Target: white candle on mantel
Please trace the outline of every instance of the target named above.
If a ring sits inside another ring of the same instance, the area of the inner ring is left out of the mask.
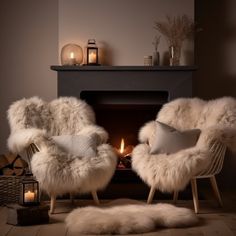
[[[74,52],[70,52],[70,60],[69,65],[75,65],[76,63],[76,58],[75,60]]]
[[[73,59],[74,59],[74,52],[71,52],[70,54],[70,58]]]
[[[24,201],[27,202],[34,202],[35,197],[35,193],[30,191],[29,191],[25,193],[24,196]]]
[[[94,52],[90,52],[92,53],[89,53],[89,63],[96,63],[96,54]]]

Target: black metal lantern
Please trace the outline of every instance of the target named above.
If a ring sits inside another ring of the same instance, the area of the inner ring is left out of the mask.
[[[90,39],[88,40],[87,51],[87,65],[99,65],[98,60],[98,46],[97,48],[95,39]]]
[[[39,205],[39,185],[38,181],[36,181],[32,174],[27,174],[22,180],[20,184],[21,191],[20,194],[20,204],[24,206],[32,206]]]

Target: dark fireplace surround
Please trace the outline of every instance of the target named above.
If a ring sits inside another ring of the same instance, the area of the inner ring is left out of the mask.
[[[51,66],[51,69],[57,71],[58,75],[58,96],[73,96],[84,100],[94,108],[97,124],[105,128],[109,134],[109,143],[119,149],[122,137],[125,141],[125,146],[130,145],[136,145],[138,142],[138,132],[145,122],[155,119],[157,113],[163,104],[176,98],[183,97],[192,97],[192,75],[196,68],[195,66],[168,66],[164,67],[148,66]],[[135,175],[135,174],[129,171],[118,171],[112,181],[120,183],[125,182],[140,182]],[[110,189],[114,196],[117,197],[114,193],[117,189]],[[146,189],[140,194],[145,196]],[[137,197],[137,193],[134,195]]]

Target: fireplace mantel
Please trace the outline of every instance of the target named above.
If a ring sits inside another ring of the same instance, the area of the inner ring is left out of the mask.
[[[74,96],[79,98],[82,91],[167,91],[169,95],[168,100],[172,100],[179,97],[192,97],[192,74],[198,68],[195,66],[51,66],[51,69],[58,72],[58,96]]]
[[[72,96],[83,99],[93,106],[96,116],[96,121],[98,125],[103,127],[109,134],[109,143],[118,148],[122,136],[125,140],[126,145],[137,145],[138,130],[146,121],[154,120],[158,111],[164,103],[179,97],[192,97],[192,74],[198,68],[195,66],[162,66],[158,67],[154,66],[51,66],[51,69],[57,71],[58,77],[58,96]],[[131,169],[117,169],[113,178],[106,191],[102,193],[101,198],[107,199],[123,197],[125,192],[125,197],[145,199],[148,192],[148,188],[137,176]]]

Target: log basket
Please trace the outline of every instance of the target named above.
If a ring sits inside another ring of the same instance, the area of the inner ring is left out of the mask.
[[[24,176],[6,176],[2,175],[4,176],[0,176],[0,205],[4,205],[10,203],[17,203],[19,202],[20,192],[20,183]]]
[[[3,205],[11,203],[17,203],[19,202],[20,192],[20,184],[22,180],[25,176],[14,176],[0,175],[0,205]],[[30,160],[32,156],[38,149],[36,145],[32,144],[28,147],[27,152],[27,156],[30,164]],[[30,166],[29,164],[29,168],[31,169]]]

